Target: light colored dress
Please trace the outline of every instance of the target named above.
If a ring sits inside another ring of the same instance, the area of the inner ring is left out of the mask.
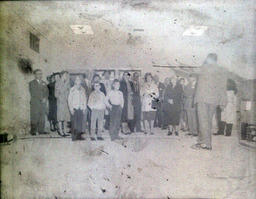
[[[55,96],[57,99],[57,121],[70,121],[70,113],[68,105],[68,99],[70,88],[70,82],[71,81],[67,80],[64,82],[61,78],[56,81],[55,90]]]
[[[153,82],[149,83],[144,83],[141,89],[142,108],[142,112],[156,111],[156,109],[153,109],[152,106],[152,102],[154,99],[159,97],[159,91],[157,85]]]

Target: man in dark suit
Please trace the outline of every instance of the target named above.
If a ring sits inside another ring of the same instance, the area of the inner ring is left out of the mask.
[[[134,132],[142,132],[141,125],[141,113],[142,115],[141,108],[141,101],[140,90],[141,86],[139,78],[140,78],[140,76],[138,72],[135,72],[133,75],[133,89],[134,87],[133,98],[134,114],[134,118],[131,125],[131,131]]]
[[[203,65],[199,74],[197,85],[195,93],[195,97],[194,101],[197,106],[198,119],[199,123],[199,128],[198,143],[191,148],[200,148],[210,150],[212,149],[211,136],[212,138],[212,120],[216,112],[217,105],[218,106],[223,109],[227,103],[226,87],[227,81],[227,76],[223,68],[217,65],[217,55],[212,53],[207,56],[207,57]]]
[[[47,85],[42,79],[42,72],[39,68],[34,71],[35,79],[30,82],[29,83],[29,91],[31,96],[30,105],[30,110],[31,130],[31,135],[36,135],[37,131],[40,134],[47,134],[44,130],[45,122],[45,115],[47,112],[47,101],[49,93],[48,90]]]

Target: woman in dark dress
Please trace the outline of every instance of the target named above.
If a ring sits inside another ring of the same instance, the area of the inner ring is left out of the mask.
[[[169,83],[166,88],[164,95],[164,112],[166,125],[168,125],[168,136],[172,135],[173,131],[177,137],[178,135],[178,131],[177,127],[178,127],[180,122],[181,106],[182,92],[182,88],[177,83],[177,78],[176,76],[171,78]]]
[[[53,75],[49,77],[49,84],[47,86],[49,90],[49,94],[48,98],[49,104],[49,110],[48,119],[50,123],[50,127],[51,131],[55,131],[56,130],[57,118],[57,100],[55,96],[55,76]]]

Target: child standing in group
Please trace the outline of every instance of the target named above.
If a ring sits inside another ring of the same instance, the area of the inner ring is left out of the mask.
[[[107,106],[110,106],[107,102],[106,96],[104,94],[100,89],[101,89],[101,86],[99,82],[95,82],[93,86],[94,87],[94,91],[91,93],[88,101],[88,105],[91,110],[91,140],[94,141],[96,140],[96,136],[97,138],[97,140],[103,140],[102,135],[104,119],[104,113]],[[96,135],[96,124],[97,125],[97,137]]]
[[[120,84],[119,80],[115,79],[113,82],[113,90],[110,91],[107,96],[107,99],[111,106],[110,115],[110,126],[109,130],[110,136],[112,141],[116,139],[121,139],[121,137],[119,137],[119,133],[121,122],[122,108],[123,110],[124,102],[123,93],[119,90],[120,86]]]
[[[72,141],[78,140],[82,140],[85,139],[81,137],[81,136],[83,129],[83,123],[87,107],[87,101],[86,94],[84,89],[81,85],[81,81],[80,77],[76,77],[74,86],[71,88],[68,97],[68,103],[69,109],[71,113],[71,125]]]

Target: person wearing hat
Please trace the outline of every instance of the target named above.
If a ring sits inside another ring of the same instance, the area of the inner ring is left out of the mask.
[[[223,68],[217,65],[217,54],[211,52],[207,57],[204,63],[201,68],[198,78],[197,86],[195,94],[195,98],[194,101],[197,106],[198,119],[199,123],[199,130],[198,143],[191,148],[197,149],[199,148],[208,150],[212,150],[212,120],[216,112],[217,106],[220,106],[222,110],[227,104],[227,96],[226,92],[227,82],[227,77],[225,72]]]

